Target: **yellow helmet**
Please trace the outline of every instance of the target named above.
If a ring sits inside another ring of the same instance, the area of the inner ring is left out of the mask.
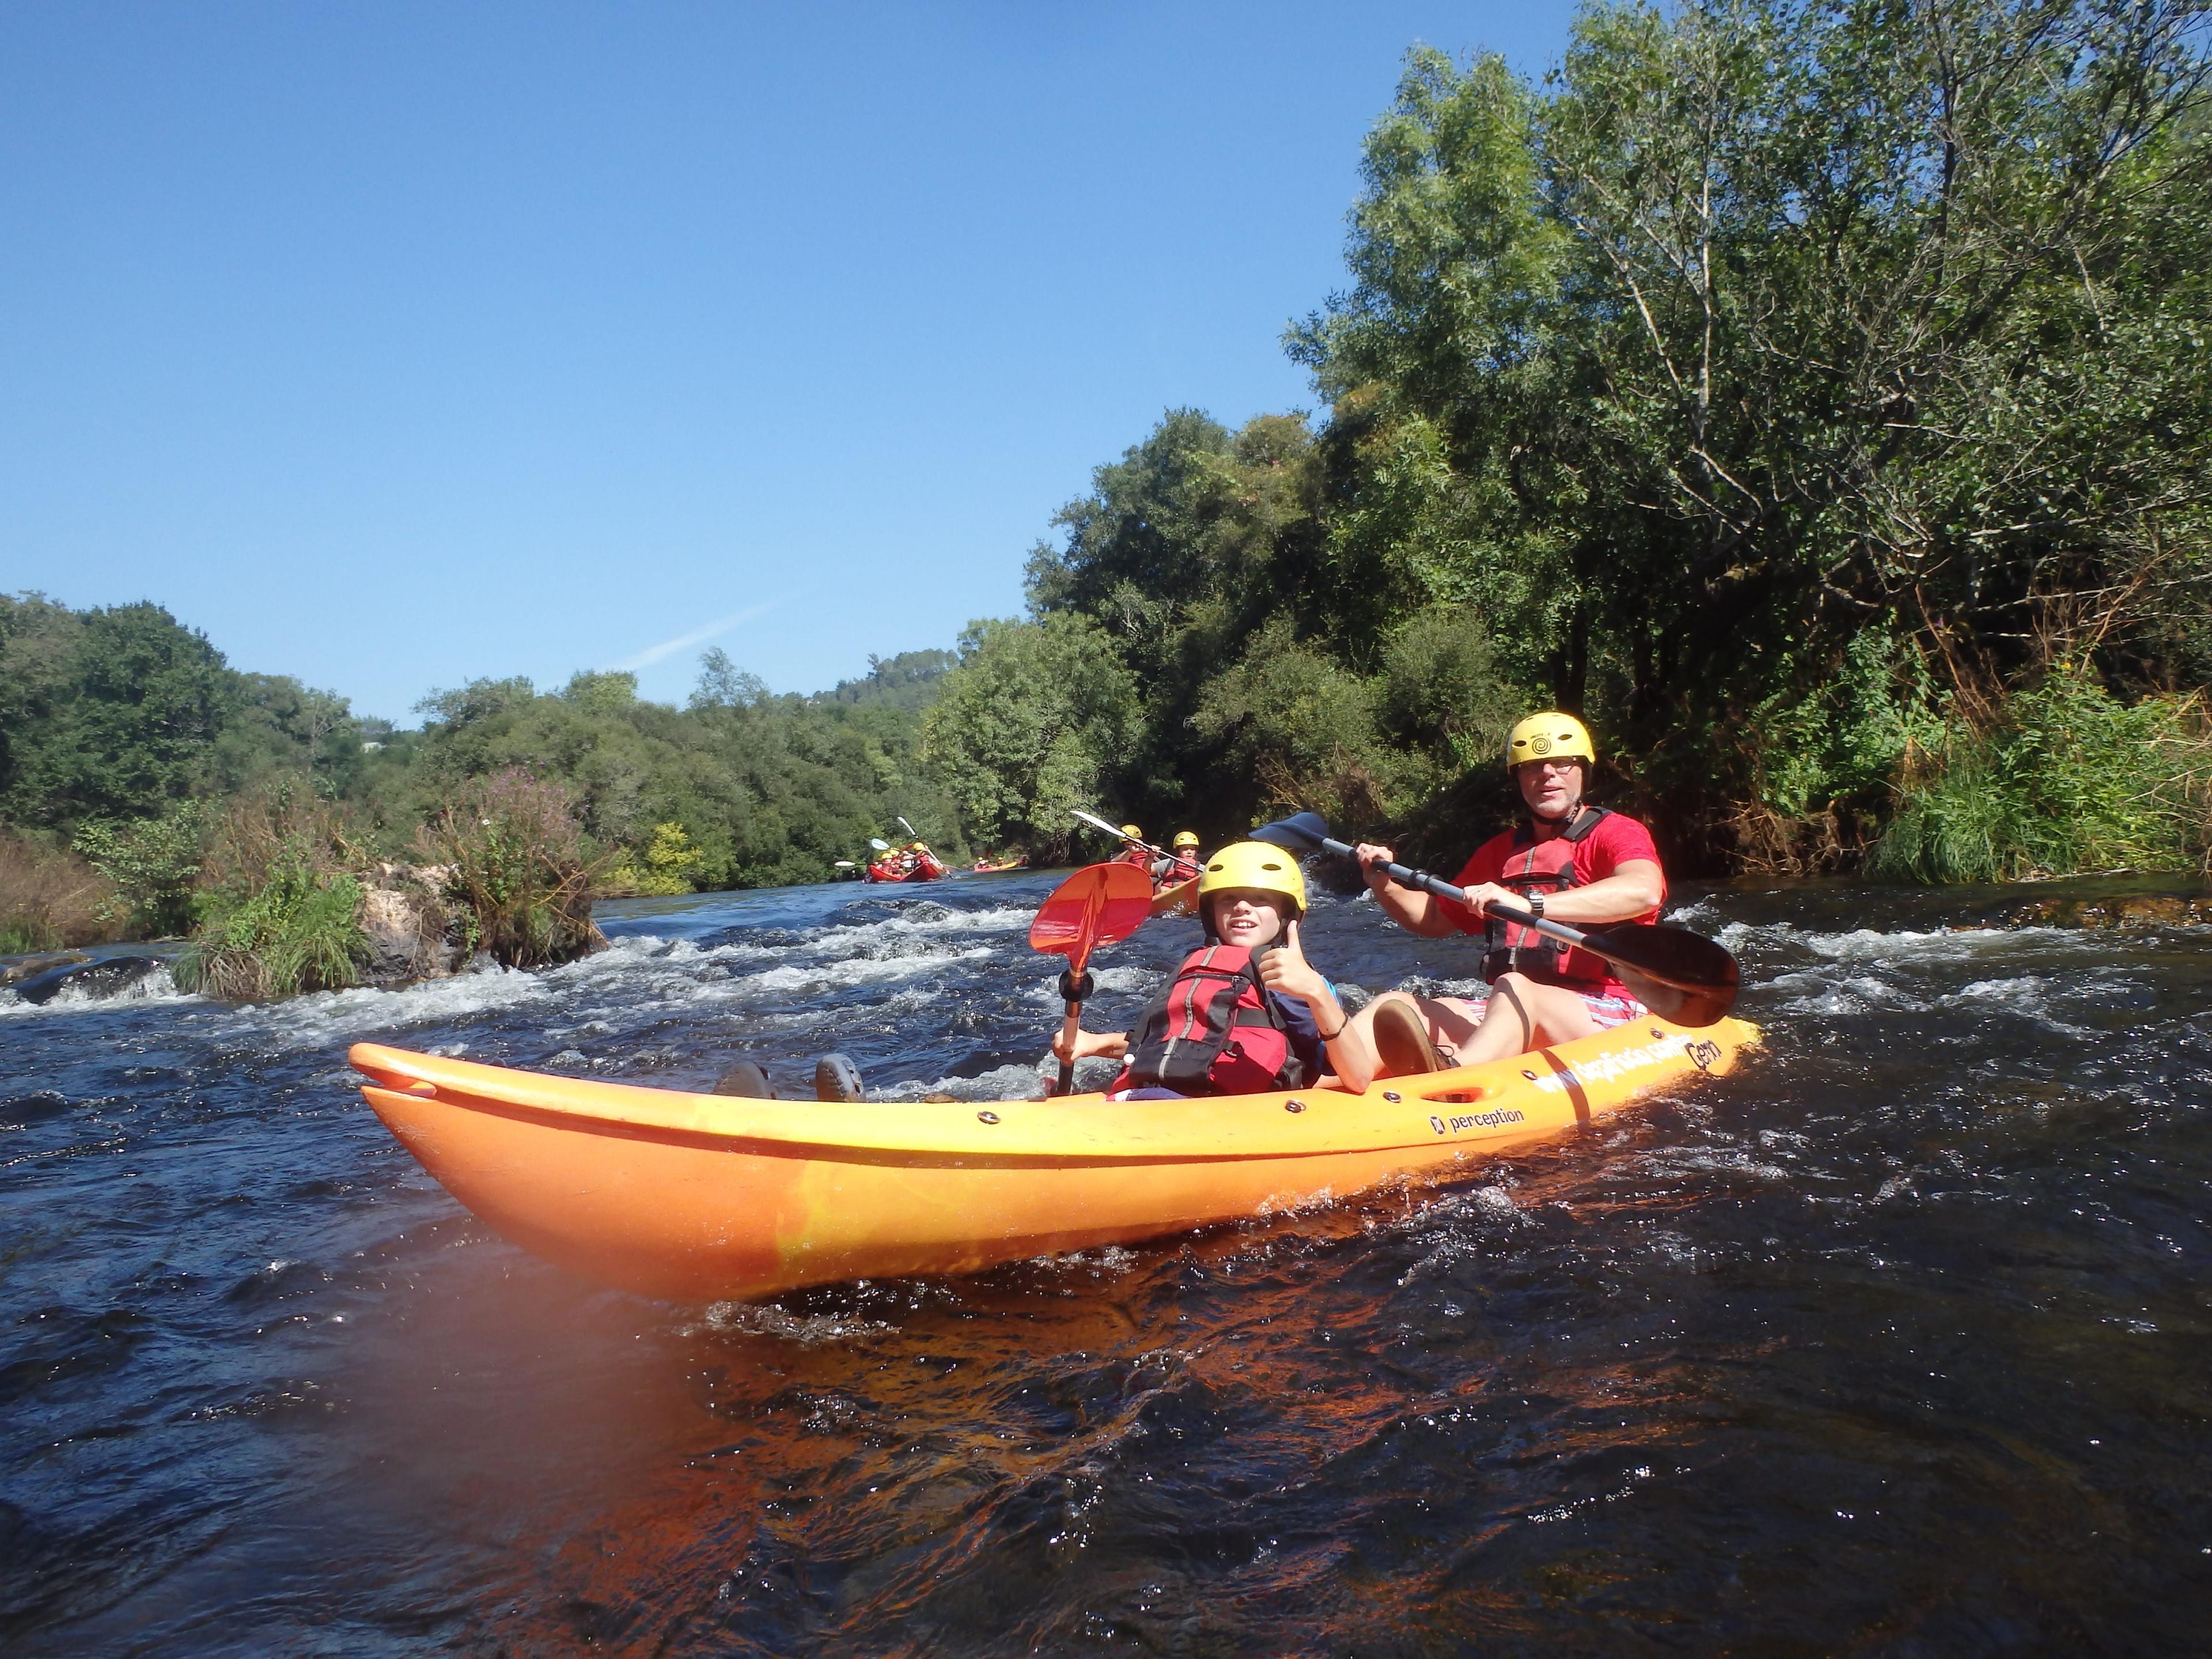
[[[1520,765],[1535,760],[1578,758],[1594,768],[1596,759],[1594,742],[1583,723],[1570,714],[1549,710],[1523,719],[1511,731],[1506,750],[1506,763],[1509,771]]]
[[[1200,845],[1199,837],[1193,832],[1186,830],[1179,832],[1175,836],[1172,845],[1175,848],[1196,848]]]
[[[927,853],[930,850],[927,843],[917,840],[911,844],[911,850],[919,853]]]
[[[1142,840],[1142,832],[1139,826],[1133,823],[1125,823],[1121,828],[1120,833],[1125,837],[1135,840]]]
[[[1208,860],[1198,883],[1198,896],[1202,909],[1206,896],[1217,891],[1244,889],[1259,890],[1282,894],[1291,901],[1295,915],[1302,915],[1306,907],[1306,890],[1303,873],[1295,857],[1283,849],[1259,842],[1242,842],[1220,849]]]

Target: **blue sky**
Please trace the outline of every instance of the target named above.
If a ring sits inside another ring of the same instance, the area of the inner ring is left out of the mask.
[[[1340,254],[1363,133],[1388,103],[1409,45],[1491,48],[1540,73],[1565,46],[1566,4],[407,6],[11,4],[0,15],[0,591],[33,587],[79,607],[153,598],[208,635],[239,668],[295,674],[402,723],[431,689],[518,673],[554,687],[578,667],[635,666],[647,695],[680,702],[711,643],[782,690],[811,690],[864,671],[868,654],[950,644],[969,618],[1019,611],[1021,562],[1056,509],[1172,405],[1195,404],[1229,422],[1312,402],[1280,331],[1345,282]]]

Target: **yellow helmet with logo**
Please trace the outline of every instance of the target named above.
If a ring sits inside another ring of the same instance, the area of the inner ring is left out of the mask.
[[[1249,841],[1232,844],[1216,852],[1207,861],[1198,883],[1198,897],[1202,910],[1206,899],[1214,892],[1235,890],[1259,890],[1282,894],[1291,901],[1294,916],[1302,915],[1306,907],[1306,890],[1303,873],[1294,855],[1269,844]]]
[[[1555,710],[1531,715],[1519,722],[1511,731],[1506,748],[1506,762],[1509,770],[1528,762],[1547,759],[1578,758],[1594,768],[1596,759],[1594,742],[1583,724],[1575,717]]]
[[[1186,830],[1179,832],[1175,836],[1172,844],[1174,848],[1180,849],[1187,848],[1194,848],[1200,845],[1200,841],[1195,833]]]
[[[1125,823],[1121,828],[1120,833],[1125,837],[1134,840],[1142,840],[1142,832],[1139,827],[1133,823]]]

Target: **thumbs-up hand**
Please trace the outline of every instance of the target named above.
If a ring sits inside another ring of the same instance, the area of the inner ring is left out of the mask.
[[[1295,919],[1287,923],[1279,943],[1263,955],[1259,967],[1261,981],[1269,991],[1304,1000],[1311,1006],[1328,995],[1327,981],[1310,963],[1304,955],[1299,936],[1299,923]]]

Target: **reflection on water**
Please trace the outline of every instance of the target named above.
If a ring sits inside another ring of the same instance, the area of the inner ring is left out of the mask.
[[[1686,913],[1739,951],[1770,1048],[1747,1068],[1444,1189],[960,1279],[836,1286],[750,1306],[666,1309],[580,1285],[485,1233],[420,1172],[352,1093],[343,1048],[362,1037],[556,1071],[697,1086],[743,1052],[797,1086],[825,1047],[854,1052],[879,1091],[1003,1096],[1029,1090],[1057,1004],[1022,934],[1049,875],[951,881],[921,897],[836,887],[609,907],[615,949],[571,968],[234,1009],[154,990],[125,1004],[0,1009],[1,1643],[38,1653],[791,1652],[2132,1652],[2201,1650],[2212,1601],[2207,1213],[2212,981],[2205,932],[1949,931],[2001,912],[2001,896],[1822,888],[1706,895]],[[1370,903],[1322,900],[1308,947],[1327,972],[1367,985],[1468,983],[1474,951],[1385,929]],[[1195,930],[1157,923],[1103,963],[1098,1022],[1122,1021]]]

